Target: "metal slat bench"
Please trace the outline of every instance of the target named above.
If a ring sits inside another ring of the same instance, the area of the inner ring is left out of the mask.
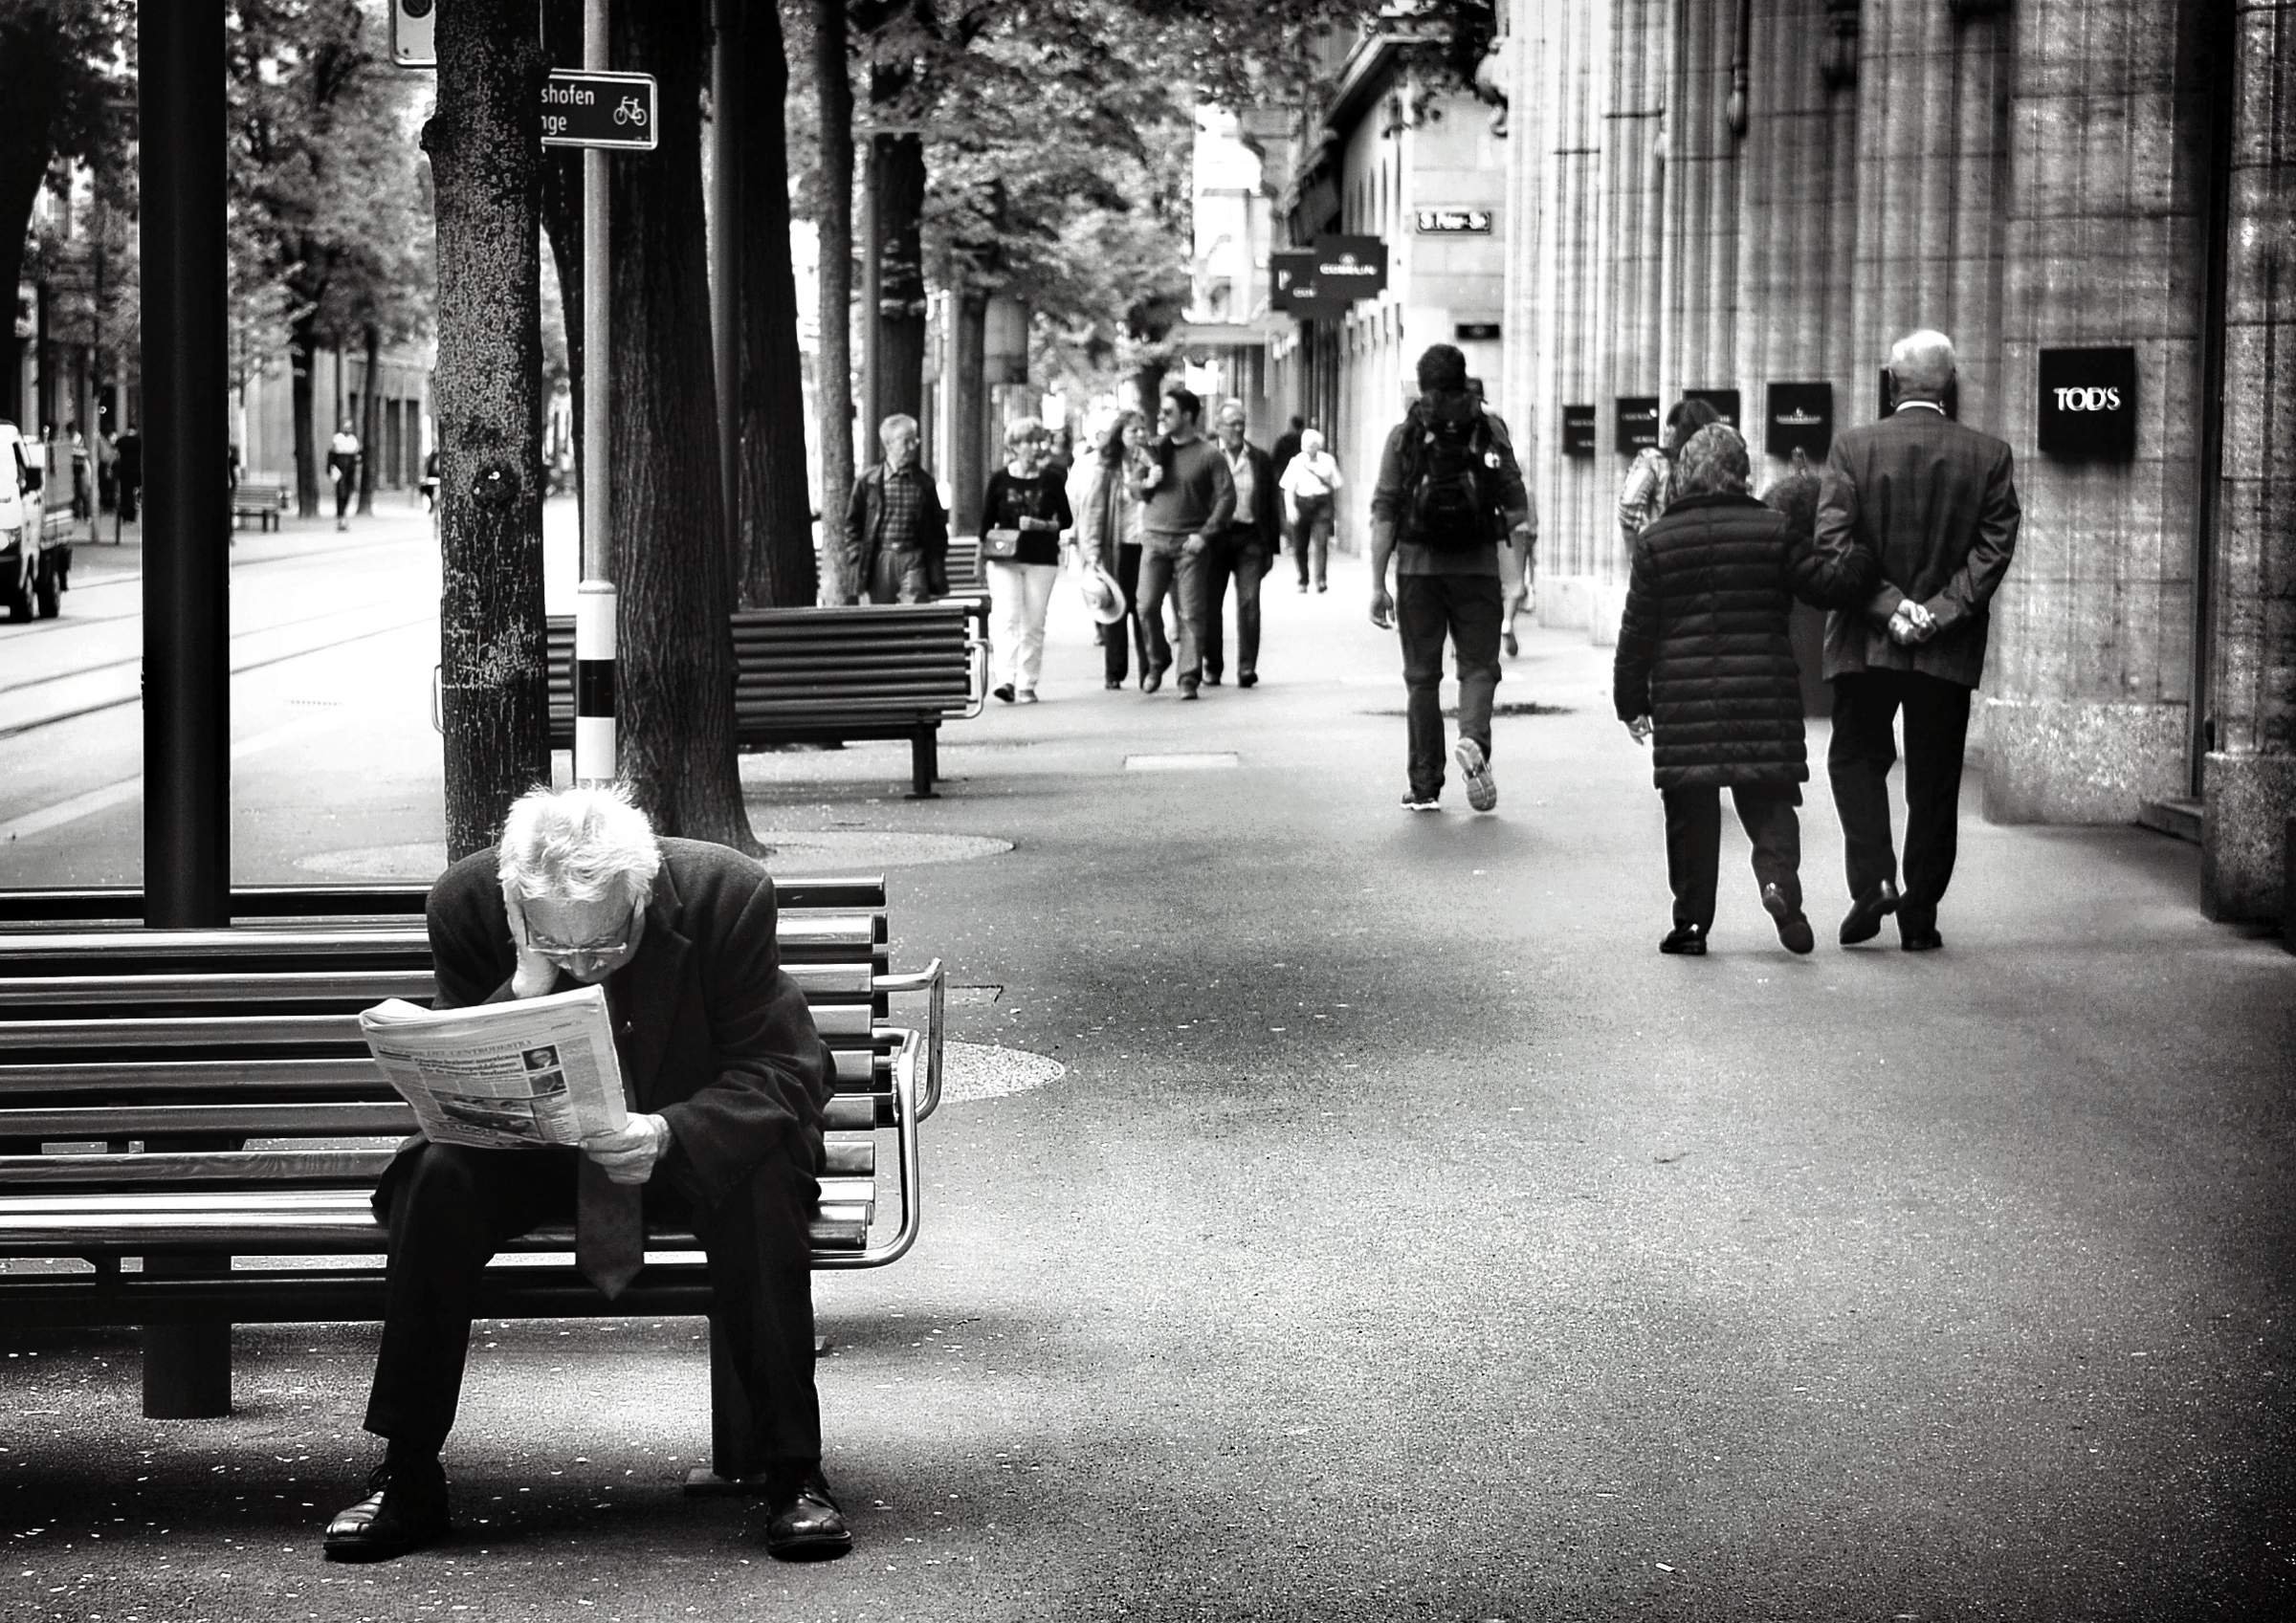
[[[364,1320],[380,1317],[385,1239],[366,1196],[413,1118],[366,1057],[355,1012],[386,997],[430,998],[430,953],[419,920],[376,916],[214,931],[34,927],[0,935],[0,1258],[78,1261],[74,1272],[0,1272],[0,1313],[15,1326],[146,1326],[146,1413],[182,1415],[228,1409],[230,1323]],[[891,974],[882,880],[830,880],[782,885],[782,956],[837,1058],[820,1213],[812,1227],[814,1266],[830,1270],[890,1264],[914,1244],[922,1217],[917,1128],[938,1099],[941,970]],[[657,1224],[641,1276],[609,1304],[571,1267],[571,1225],[554,1225],[522,1237],[488,1273],[479,1314],[491,1318],[703,1313],[710,1299],[694,1236]],[[739,1389],[713,1358],[717,1452],[722,1474],[743,1475]],[[898,1221],[880,1221],[878,1137],[892,1133]],[[921,1028],[891,1023],[892,996],[927,994]],[[311,906],[326,892],[267,896],[259,905]],[[42,904],[0,894],[0,919]],[[77,904],[113,909],[126,892],[95,892]],[[806,909],[790,897],[839,905]]]
[[[979,716],[985,697],[986,648],[969,628],[967,605],[957,603],[739,610],[731,617],[736,669],[735,714],[737,741],[740,746],[886,738],[911,741],[914,798],[933,798],[938,773],[937,735],[942,721]],[[573,732],[572,663],[573,623],[569,616],[548,620],[551,737],[554,747],[570,748]]]

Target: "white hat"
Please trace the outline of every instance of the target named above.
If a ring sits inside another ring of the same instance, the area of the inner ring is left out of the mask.
[[[1095,562],[1074,573],[1078,587],[1088,608],[1098,622],[1104,625],[1114,625],[1123,620],[1128,610],[1126,599],[1118,582],[1103,566]]]

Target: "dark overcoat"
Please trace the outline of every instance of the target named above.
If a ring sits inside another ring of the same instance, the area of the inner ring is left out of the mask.
[[[1808,779],[1799,671],[1787,630],[1792,600],[1798,596],[1821,606],[1858,598],[1871,587],[1873,559],[1853,548],[1821,555],[1778,514],[1743,493],[1681,497],[1638,538],[1614,664],[1614,705],[1621,720],[1652,716],[1654,778],[1658,787],[1794,785]]]

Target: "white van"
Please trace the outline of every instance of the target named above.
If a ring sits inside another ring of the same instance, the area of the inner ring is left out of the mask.
[[[48,513],[44,493],[48,479],[47,447],[25,440],[15,425],[0,419],[0,603],[5,603],[11,619],[54,618],[58,614],[60,594],[67,588],[72,558],[72,531],[68,506],[53,515]]]

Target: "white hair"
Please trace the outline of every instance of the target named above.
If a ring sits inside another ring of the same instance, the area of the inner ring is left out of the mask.
[[[1307,428],[1300,433],[1300,450],[1303,454],[1313,454],[1323,450],[1325,443],[1324,437],[1318,429]]]
[[[639,909],[647,905],[662,860],[651,823],[625,784],[617,783],[563,789],[536,788],[519,797],[509,809],[497,852],[497,877],[505,888],[522,897],[591,902],[618,894]]]
[[[1939,331],[1924,329],[1906,334],[1891,346],[1888,367],[1900,389],[1940,396],[1956,370],[1954,352],[1951,340]]]
[[[904,413],[896,413],[888,416],[880,423],[879,437],[881,441],[897,430],[916,435],[919,433],[919,426],[916,418]]]
[[[1047,428],[1040,419],[1028,414],[1011,420],[1004,430],[1004,443],[1007,449],[1017,449],[1029,443],[1049,437]]]

